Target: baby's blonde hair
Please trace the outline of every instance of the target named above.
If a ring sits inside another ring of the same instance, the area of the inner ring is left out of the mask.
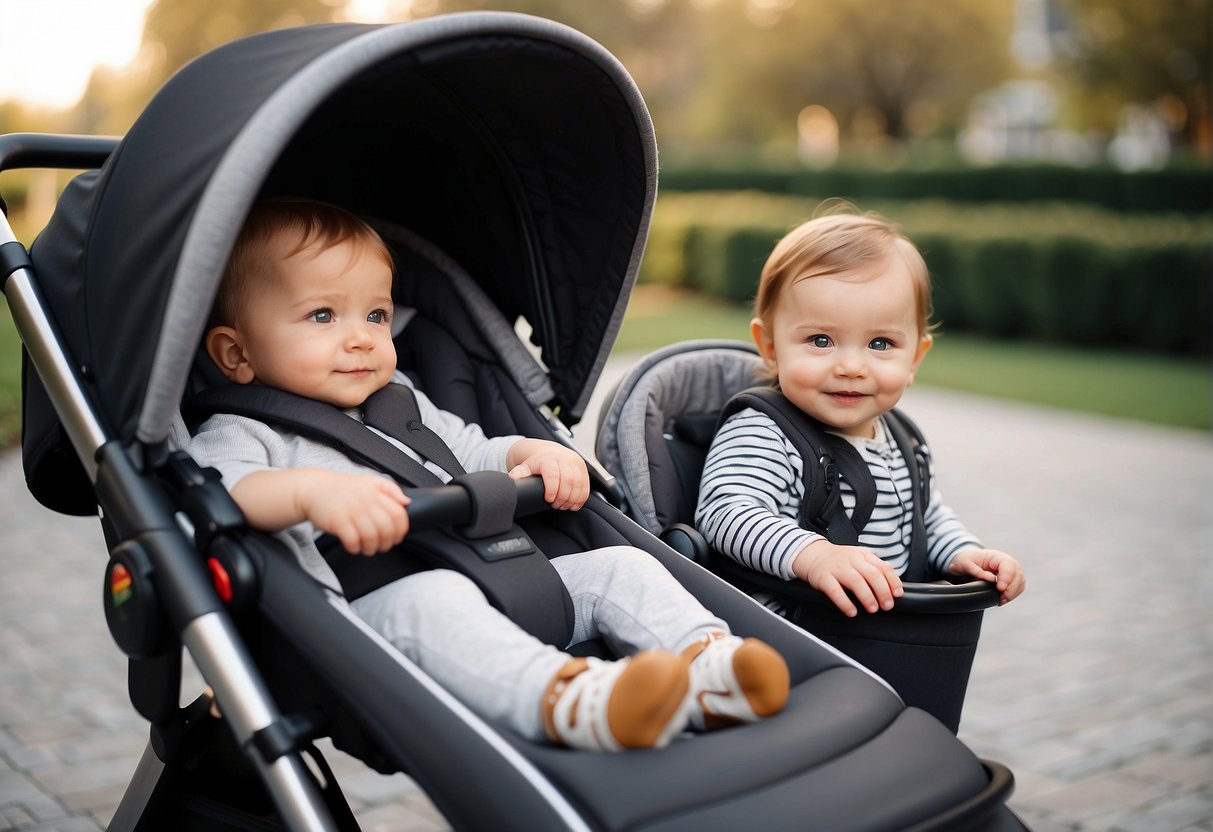
[[[253,206],[237,238],[225,269],[214,305],[210,325],[234,325],[239,308],[253,284],[270,276],[279,257],[289,257],[316,243],[324,250],[351,240],[383,261],[389,268],[393,268],[393,260],[387,245],[371,226],[351,212],[334,205],[304,198],[279,197],[260,201]],[[293,245],[284,253],[275,250],[271,260],[271,243],[282,234],[293,238]]]
[[[775,245],[762,270],[753,312],[770,331],[775,307],[785,289],[797,281],[812,277],[862,271],[878,266],[895,254],[903,259],[912,278],[920,337],[933,331],[929,270],[919,251],[895,223],[874,212],[854,213],[854,207],[842,202],[844,212],[840,212],[836,202],[828,205],[831,212],[802,223],[786,235]]]

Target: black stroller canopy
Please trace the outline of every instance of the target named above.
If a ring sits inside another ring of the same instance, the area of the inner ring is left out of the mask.
[[[119,437],[153,443],[165,440],[185,386],[223,265],[248,209],[257,198],[290,193],[335,202],[367,217],[409,228],[455,257],[510,322],[521,316],[530,324],[558,404],[570,423],[580,418],[617,332],[643,249],[656,186],[656,154],[651,122],[631,78],[612,56],[588,38],[559,24],[522,15],[478,13],[384,26],[344,24],[275,31],[238,41],[200,57],[177,74],[154,99],[102,169],[75,179],[32,252],[49,305],[110,429]]]

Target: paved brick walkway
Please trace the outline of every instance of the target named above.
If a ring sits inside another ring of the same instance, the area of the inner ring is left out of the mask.
[[[1210,565],[1213,535],[1213,440],[1203,434],[1133,425],[918,388],[904,402],[931,438],[945,497],[989,544],[1016,553],[1028,569],[1029,591],[1012,605],[987,614],[960,735],[978,754],[1005,762],[1015,771],[1018,786],[1010,805],[1036,830],[1112,830],[1162,832],[1213,831],[1213,569]],[[17,454],[0,456],[0,829],[91,830],[103,828],[116,806],[146,738],[146,727],[127,703],[124,661],[107,636],[100,601],[104,549],[95,520],[58,517],[36,505],[25,490]],[[444,829],[443,821],[407,777],[383,777],[336,752],[329,755],[366,831]]]

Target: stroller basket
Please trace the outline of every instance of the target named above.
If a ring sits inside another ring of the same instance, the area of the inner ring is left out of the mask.
[[[322,830],[359,828],[357,820],[311,742],[324,736],[380,772],[407,772],[458,830],[694,830],[754,824],[770,829],[1022,829],[1005,804],[1014,783],[1006,767],[976,757],[929,714],[905,706],[883,681],[667,547],[597,494],[577,513],[543,511],[519,520],[546,556],[625,544],[645,550],[737,634],[763,638],[786,657],[793,684],[786,711],[758,724],[679,739],[659,750],[609,754],[574,751],[527,740],[478,717],[357,617],[338,587],[307,571],[287,539],[250,530],[217,478],[190,459],[181,401],[207,380],[195,359],[224,263],[250,206],[266,196],[298,195],[340,204],[381,228],[396,258],[400,365],[440,407],[482,424],[489,435],[519,434],[565,442],[584,410],[615,338],[643,251],[656,188],[656,146],[646,108],[629,75],[601,46],[560,24],[516,14],[472,13],[386,26],[347,24],[279,30],[234,42],[195,60],[170,81],[123,138],[0,136],[0,170],[17,167],[84,168],[63,193],[51,220],[28,252],[0,217],[0,277],[25,348],[23,461],[30,491],[56,512],[99,515],[109,549],[105,600],[112,636],[128,660],[131,702],[151,725],[151,738],[111,829],[220,828]],[[462,485],[414,492],[411,527],[466,525],[473,499]],[[214,693],[179,708],[183,648]]]
[[[738,341],[701,340],[677,343],[644,357],[623,378],[603,406],[596,449],[602,464],[618,475],[629,515],[685,556],[693,558],[739,588],[785,598],[796,603],[795,623],[877,673],[894,687],[906,703],[927,710],[956,733],[985,609],[998,604],[998,593],[989,582],[903,583],[905,592],[891,611],[848,619],[823,594],[803,584],[754,571],[713,550],[692,525],[700,478],[719,412],[732,395],[757,384],[762,366],[754,346]]]

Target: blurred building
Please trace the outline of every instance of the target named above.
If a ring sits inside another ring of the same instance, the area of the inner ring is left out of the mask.
[[[1082,134],[1059,126],[1060,94],[1053,80],[1057,55],[1068,48],[1074,36],[1071,24],[1057,0],[1016,0],[1016,22],[1010,48],[1020,68],[1019,77],[977,97],[971,106],[968,120],[957,140],[962,153],[973,163],[986,164],[1008,161],[1046,161],[1073,164],[1088,164],[1104,158],[1125,170],[1162,166],[1170,157],[1168,131],[1160,116],[1149,108],[1127,107],[1115,136],[1111,138]]]

